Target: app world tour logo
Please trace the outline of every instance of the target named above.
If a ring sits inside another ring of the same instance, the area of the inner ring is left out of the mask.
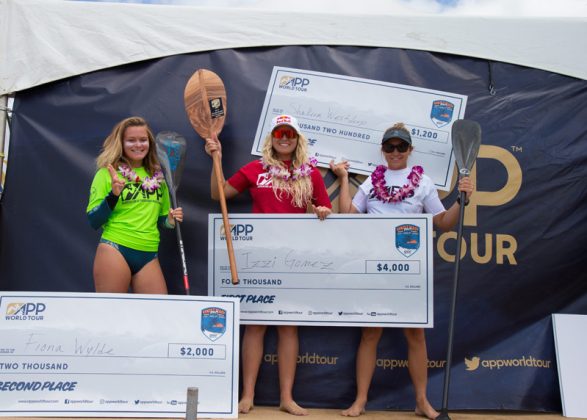
[[[7,306],[5,318],[7,320],[43,320],[43,316],[42,314],[46,309],[46,305],[43,303],[37,303],[30,302],[26,303],[9,303]]]
[[[295,77],[291,76],[281,76],[279,83],[279,89],[291,90],[301,92],[305,92],[309,89],[306,87],[310,84],[310,80],[306,78]]]

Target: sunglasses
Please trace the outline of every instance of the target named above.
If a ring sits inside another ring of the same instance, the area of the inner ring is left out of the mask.
[[[276,128],[272,133],[273,137],[280,139],[284,137],[284,136],[289,139],[291,139],[297,137],[297,132],[292,128]]]
[[[391,143],[384,143],[382,146],[382,150],[386,153],[391,153],[395,150],[399,150],[397,152],[404,153],[408,151],[410,146],[409,144],[405,142],[401,142],[400,144],[395,145]]]

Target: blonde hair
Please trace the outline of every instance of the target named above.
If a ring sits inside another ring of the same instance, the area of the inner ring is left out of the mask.
[[[294,180],[290,178],[288,181],[272,176],[273,191],[278,200],[281,200],[284,193],[291,196],[291,202],[295,207],[305,208],[311,202],[313,195],[313,185],[310,176],[304,176]],[[299,168],[303,164],[309,162],[308,154],[307,139],[300,133],[298,133],[298,139],[296,149],[294,150],[291,164],[293,169]],[[276,155],[272,145],[272,132],[266,136],[262,149],[262,154],[264,162],[269,165],[282,168],[289,170]]]
[[[391,127],[386,130],[386,131],[391,129],[400,130],[404,131],[409,134],[409,132],[404,123],[402,122],[397,122]]]
[[[98,169],[112,165],[116,170],[120,164],[125,164],[131,167],[130,163],[124,155],[123,146],[124,135],[127,128],[132,127],[145,127],[149,141],[149,150],[143,161],[143,166],[149,175],[153,175],[160,167],[156,154],[155,138],[146,121],[140,117],[133,116],[125,119],[116,124],[111,132],[104,142],[100,153],[96,160],[96,164]]]

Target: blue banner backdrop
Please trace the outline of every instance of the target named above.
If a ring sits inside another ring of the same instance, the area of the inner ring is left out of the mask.
[[[207,215],[220,209],[209,197],[210,159],[203,151],[203,141],[191,127],[184,110],[183,89],[195,69],[210,68],[224,80],[228,98],[227,122],[221,135],[224,147],[223,165],[227,176],[255,157],[249,154],[273,65],[341,74],[469,95],[466,117],[478,121],[483,129],[483,143],[473,175],[479,189],[467,210],[459,287],[449,408],[456,409],[561,410],[550,314],[555,313],[587,313],[587,243],[587,82],[543,71],[464,57],[394,49],[314,46],[226,50],[169,57],[83,75],[21,92],[16,96],[6,188],[0,207],[0,288],[8,290],[93,292],[92,263],[100,232],[90,229],[84,212],[100,146],[114,124],[125,116],[140,115],[149,120],[154,132],[174,130],[188,138],[187,160],[177,198],[186,211],[183,233],[193,294],[207,295]],[[307,328],[300,328],[300,355],[294,395],[300,404],[307,407],[347,407],[354,399],[354,362],[361,330],[354,328]],[[441,404],[456,233],[435,233],[435,327],[427,332],[430,363],[429,397],[435,407]],[[401,330],[387,329],[381,342],[368,409],[414,409],[414,398],[406,366],[406,345]],[[257,404],[276,405],[279,400],[274,329],[270,327],[257,389]],[[162,237],[160,257],[171,294],[183,292],[180,260],[173,231]],[[230,212],[249,212],[251,203],[246,195],[229,203]],[[335,176],[324,170],[325,182],[334,201],[338,194]],[[455,190],[443,195],[446,207],[454,203]]]

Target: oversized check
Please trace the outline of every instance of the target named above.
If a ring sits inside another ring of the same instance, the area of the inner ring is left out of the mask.
[[[248,324],[413,327],[433,327],[433,281],[432,220],[431,215],[403,215],[396,217],[385,217],[377,215],[332,215],[322,222],[314,215],[256,215],[230,214],[231,232],[239,280],[239,285],[232,285],[226,246],[226,238],[221,214],[209,215],[209,295],[238,297],[241,303],[241,323]]]
[[[299,120],[301,129],[308,139],[310,152],[318,161],[320,166],[327,167],[330,161],[345,159],[351,163],[351,172],[367,175],[373,171],[375,166],[385,163],[380,148],[380,142],[384,131],[396,122],[404,122],[411,133],[414,147],[409,163],[413,165],[421,165],[440,190],[449,190],[454,167],[454,156],[452,152],[451,131],[453,121],[464,117],[467,99],[465,95],[386,82],[319,72],[280,67],[274,67],[268,87],[251,154],[262,155],[263,140],[270,130],[272,118],[280,114],[291,114]]]
[[[198,417],[237,418],[239,340],[238,342],[239,304],[237,299],[186,296],[124,294],[0,292],[0,414],[14,416],[123,417],[185,417],[188,386],[199,388]]]

